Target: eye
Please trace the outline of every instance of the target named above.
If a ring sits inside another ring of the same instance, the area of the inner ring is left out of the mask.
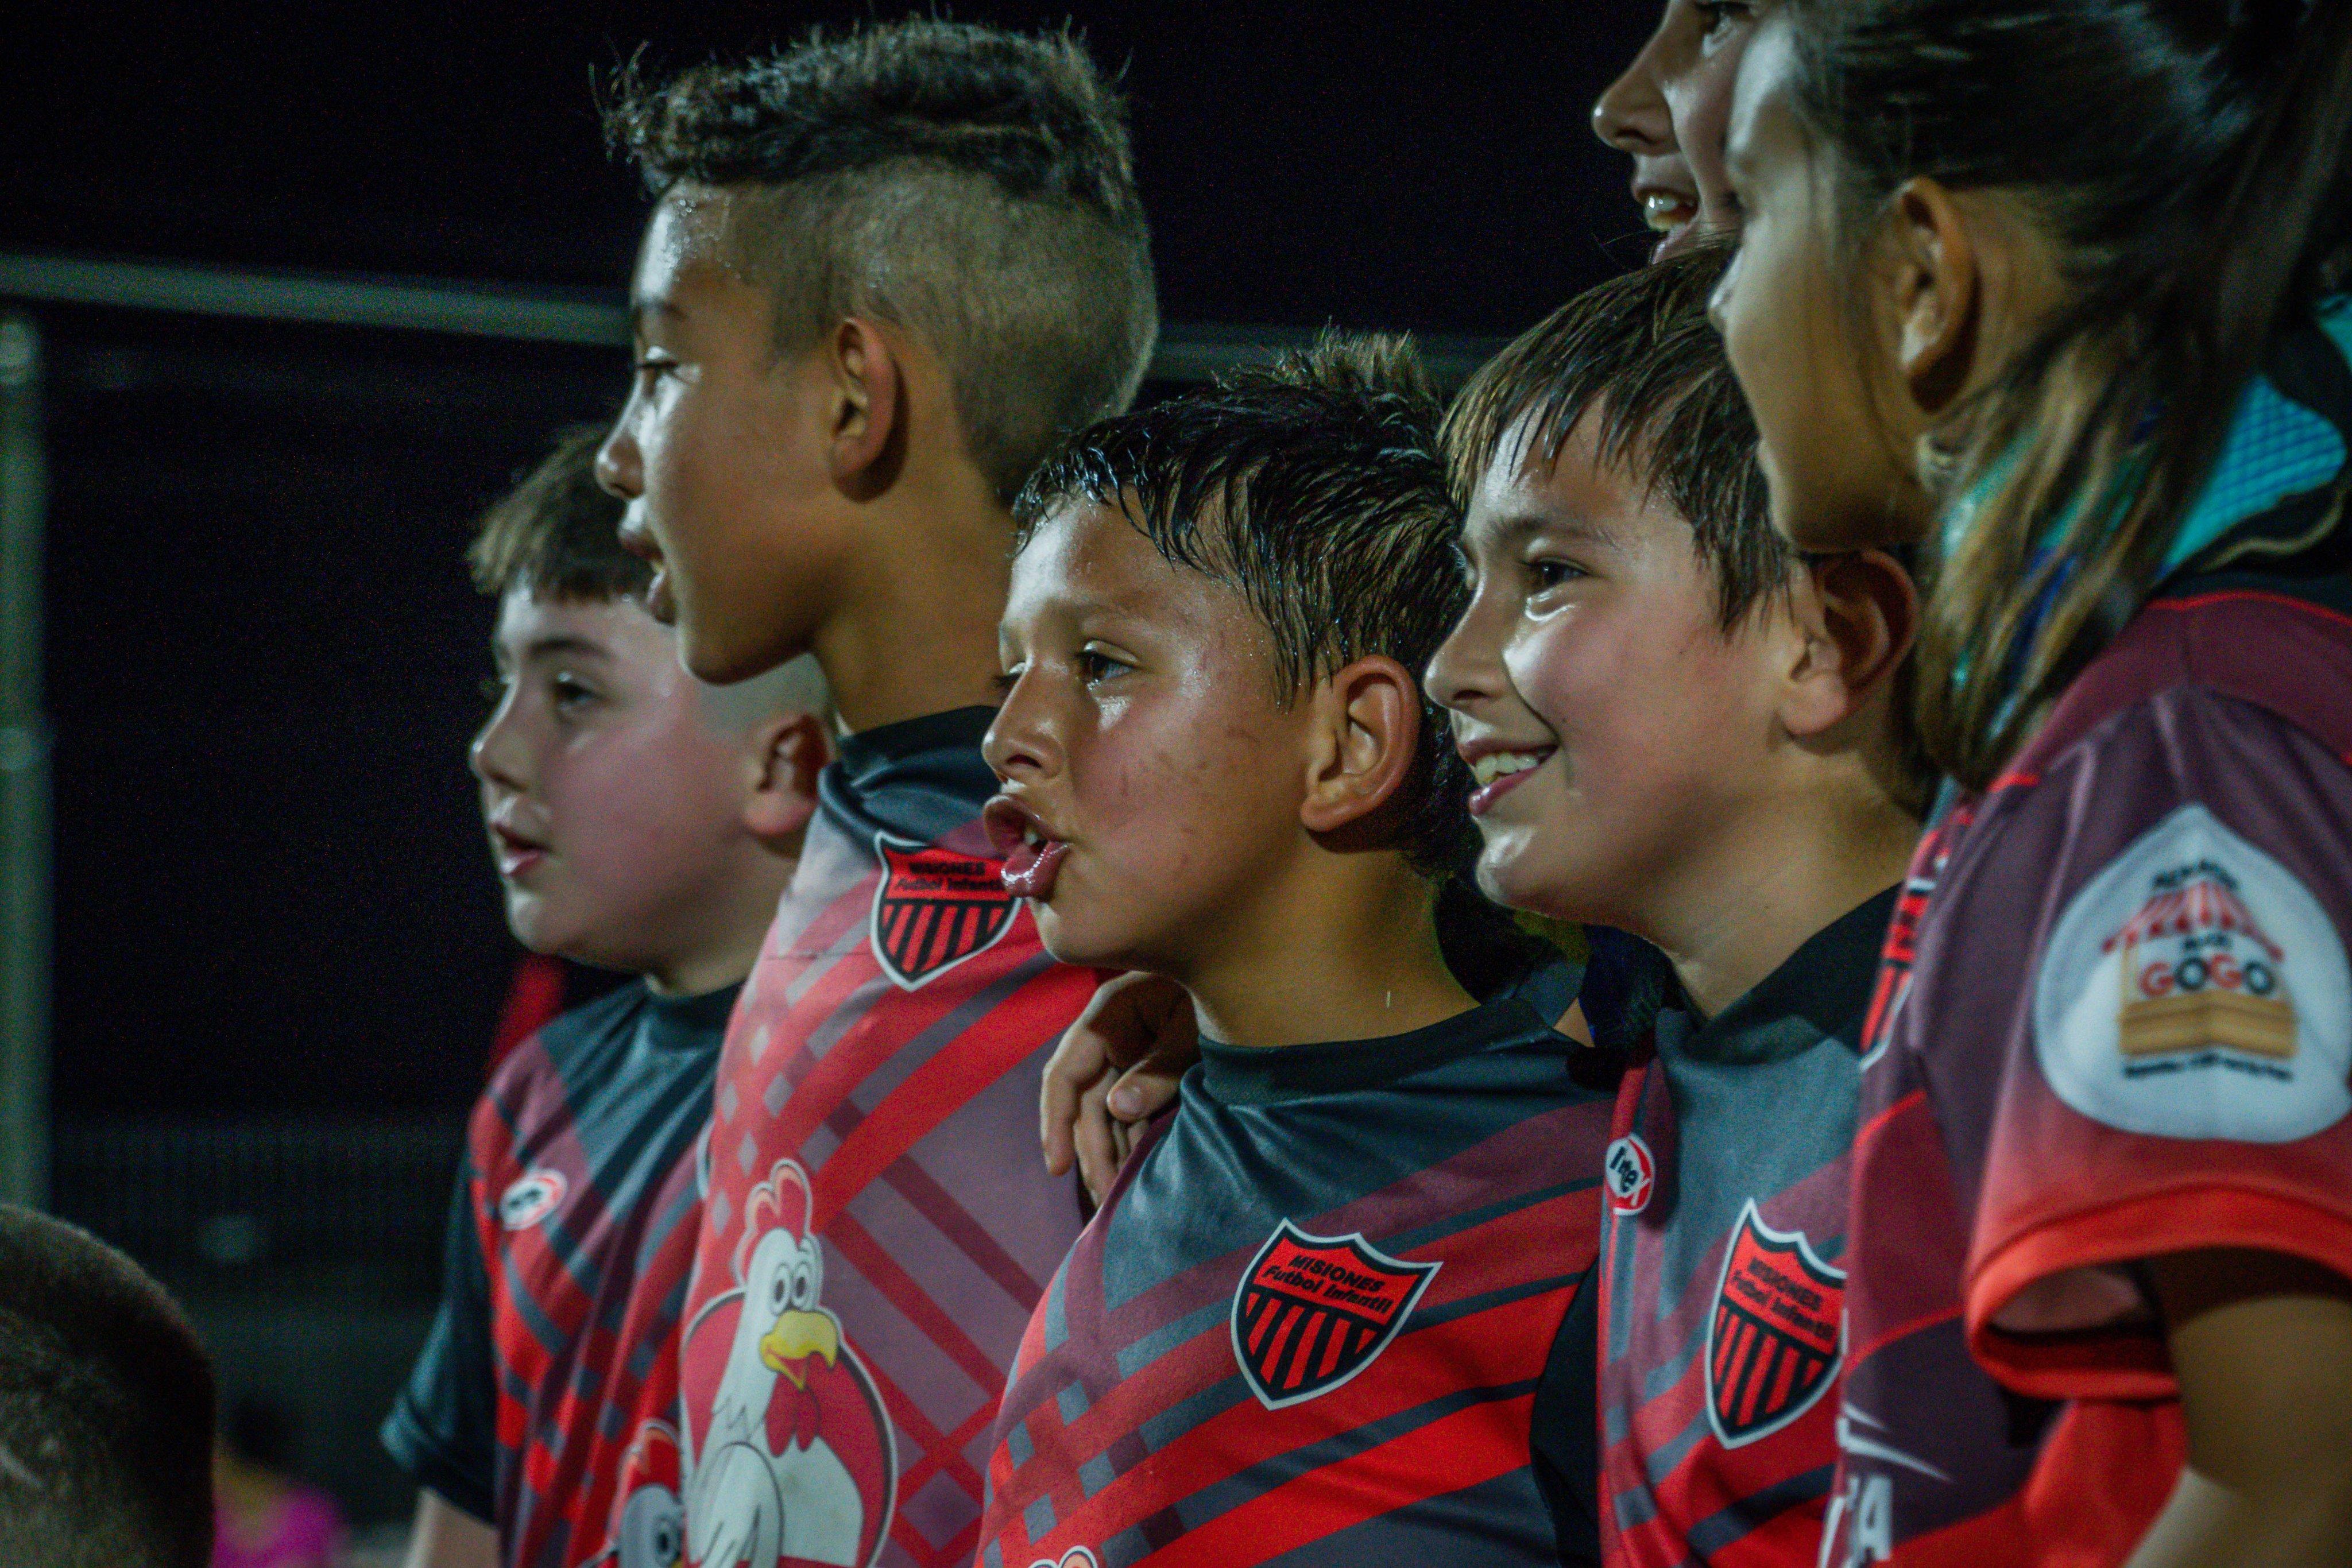
[[[801,1310],[807,1310],[814,1307],[817,1294],[815,1270],[810,1264],[803,1262],[793,1271],[791,1279],[791,1305]]]
[[[993,677],[996,689],[1001,695],[1009,695],[1020,680],[1026,668],[1025,663],[1014,666]]]
[[[669,375],[678,368],[677,361],[654,350],[643,350],[633,361],[634,371],[640,381],[650,383]]]
[[[771,1279],[767,1294],[767,1309],[771,1315],[781,1314],[792,1302],[794,1294],[795,1270],[780,1269]]]
[[[1090,685],[1109,680],[1131,671],[1133,666],[1095,648],[1089,647],[1079,650],[1076,661],[1083,679]]]
[[[599,700],[601,694],[593,686],[576,675],[558,673],[550,681],[552,704],[559,714],[573,714]]]
[[[1754,6],[1743,0],[1694,0],[1694,8],[1703,20],[1703,38],[1712,41],[1734,26],[1753,20]]]
[[[1537,558],[1526,563],[1528,578],[1534,591],[1542,592],[1581,580],[1589,575],[1585,570],[1572,562],[1558,558]]]

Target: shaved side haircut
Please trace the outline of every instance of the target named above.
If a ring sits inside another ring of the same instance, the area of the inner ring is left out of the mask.
[[[914,333],[947,365],[970,456],[1005,502],[1058,435],[1128,407],[1146,370],[1159,329],[1148,226],[1134,184],[1123,105],[1075,38],[925,19],[863,26],[835,38],[820,34],[771,58],[698,68],[656,89],[625,74],[606,120],[608,139],[635,161],[656,199],[684,183],[756,194],[735,237],[736,266],[775,294],[778,349],[805,353],[840,319],[856,314],[890,321]]]
[[[0,1205],[0,1563],[58,1568],[205,1568],[214,1547],[211,1470],[215,1394],[208,1362],[197,1338],[166,1292],[127,1258],[72,1227],[16,1206]]]

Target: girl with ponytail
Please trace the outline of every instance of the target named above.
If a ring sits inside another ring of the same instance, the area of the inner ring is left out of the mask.
[[[1916,686],[1924,738],[1952,779],[1899,905],[1868,1028],[1849,1239],[1843,1448],[1824,1563],[2165,1565],[2352,1563],[2352,0],[1789,0],[1754,36],[1734,96],[1725,169],[1747,226],[1715,311],[1758,420],[1776,522],[1801,548],[1914,547],[1928,589]]]

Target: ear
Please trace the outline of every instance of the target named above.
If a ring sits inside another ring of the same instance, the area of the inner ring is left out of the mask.
[[[831,476],[835,486],[856,499],[868,499],[887,489],[895,479],[903,444],[902,369],[897,350],[876,323],[852,316],[837,322],[826,345],[826,361],[832,382],[829,456]]]
[[[751,789],[744,807],[743,821],[748,831],[778,854],[798,856],[804,830],[817,809],[817,777],[831,758],[832,747],[824,723],[818,716],[803,712],[779,715],[754,727],[747,762],[752,770]]]
[[[1409,779],[1421,744],[1421,695],[1410,673],[1393,658],[1372,656],[1356,661],[1318,685],[1311,698],[1316,727],[1309,745],[1306,796],[1299,813],[1303,827],[1319,836],[1373,830],[1370,820]],[[1375,847],[1368,842],[1360,846],[1344,843],[1334,847]]]
[[[1897,188],[1889,205],[1885,229],[1888,250],[1887,302],[1891,305],[1898,368],[1912,401],[1922,414],[1932,416],[1944,413],[1969,382],[1976,357],[1982,302],[1980,260],[1963,209],[1951,192],[1932,179],[1914,177]]]
[[[1885,551],[1866,550],[1811,558],[1798,573],[1791,609],[1801,644],[1780,705],[1780,716],[1786,729],[1801,741],[1823,739],[1853,716],[1874,707],[1880,695],[1889,689],[1916,634],[1919,605],[1916,588],[1908,571]]]

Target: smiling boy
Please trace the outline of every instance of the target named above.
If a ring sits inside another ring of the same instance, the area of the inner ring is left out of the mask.
[[[679,667],[676,637],[635,601],[650,573],[617,546],[618,505],[593,483],[596,431],[577,431],[486,518],[471,554],[478,586],[497,596],[498,705],[470,751],[511,931],[526,947],[638,977],[541,1029],[499,1062],[471,1121],[447,1237],[446,1299],[411,1382],[383,1427],[387,1448],[422,1488],[411,1568],[467,1568],[489,1563],[578,1565],[616,1550],[606,1527],[646,1479],[630,1473],[650,1422],[665,1430],[676,1396],[675,1333],[690,1259],[695,1144],[709,1119],[710,1081],[724,1022],[793,866],[826,751],[824,684],[806,660],[732,689],[703,687]],[[667,1568],[624,1551],[617,1568]]]
[[[658,90],[625,93],[611,121],[657,198],[634,281],[639,376],[599,462],[604,484],[629,502],[626,538],[656,564],[652,604],[675,619],[686,664],[707,679],[734,679],[811,651],[826,672],[845,730],[802,863],[737,1009],[719,1071],[709,1193],[684,1333],[681,1416],[690,1557],[708,1568],[788,1560],[924,1568],[970,1556],[983,1489],[976,1457],[1031,1307],[1081,1225],[1078,1194],[1033,1158],[1035,1088],[1045,1054],[1096,982],[1044,952],[977,820],[993,783],[979,747],[997,700],[995,643],[1013,528],[1006,505],[1055,435],[1125,407],[1141,379],[1157,329],[1148,242],[1118,101],[1073,38],[919,20],[821,37],[770,59],[704,68]]]
[[[1319,1563],[1546,1563],[1590,1556],[1590,1518],[1554,1517],[1531,1474],[1531,1439],[1546,1400],[1574,1406],[1590,1375],[1563,1330],[1591,1260],[1608,1098],[1572,1076],[1573,1046],[1549,1028],[1573,979],[1557,965],[1478,1005],[1446,968],[1433,920],[1437,883],[1467,849],[1463,774],[1412,673],[1441,639],[1461,599],[1451,559],[1454,517],[1434,444],[1435,406],[1406,347],[1343,339],[1282,365],[1082,433],[1032,479],[1003,635],[1008,694],[986,747],[1004,789],[986,814],[1011,886],[1032,901],[1046,946],[1064,961],[1147,971],[1182,986],[1203,1038],[1179,1108],[1131,1160],[1033,1316],[995,1427],[982,1565]]]

